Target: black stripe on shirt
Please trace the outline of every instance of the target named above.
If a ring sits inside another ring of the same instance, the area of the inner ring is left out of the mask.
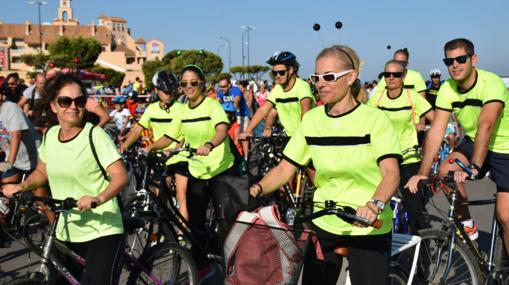
[[[414,89],[415,86],[412,84],[408,84],[410,85],[404,85],[404,88],[407,89]]]
[[[300,100],[296,97],[292,97],[290,98],[276,98],[276,103],[286,103],[297,102]]]
[[[182,123],[189,123],[202,121],[206,121],[211,120],[211,118],[207,116],[208,117],[202,117],[190,119],[186,119],[182,120]]]
[[[310,137],[306,136],[305,138],[308,145],[329,146],[348,146],[366,144],[370,143],[370,135],[368,134],[362,137],[343,137],[339,136],[331,137]]]
[[[180,143],[180,141],[166,134],[164,134],[164,138],[165,137],[175,142]]]
[[[150,121],[153,122],[164,123],[168,123],[172,122],[172,119],[170,118],[151,118]]]
[[[463,108],[467,106],[483,107],[482,106],[482,101],[478,99],[468,99],[462,102],[453,102],[452,105],[453,108]]]
[[[411,110],[411,106],[408,106],[396,108],[391,108],[379,106],[378,108],[381,110],[386,111],[398,111],[407,110]]]
[[[492,99],[494,100],[489,100],[485,102],[484,102],[483,106],[489,103],[496,102],[502,103],[503,107],[505,107],[505,102],[499,99]]]

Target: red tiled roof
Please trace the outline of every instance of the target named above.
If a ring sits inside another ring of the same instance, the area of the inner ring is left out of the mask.
[[[78,37],[93,37],[103,45],[109,45],[112,41],[112,33],[107,27],[99,26],[95,26],[96,31],[94,36],[92,33],[93,26],[63,26],[63,35],[71,38]],[[39,44],[39,25],[31,24],[30,34],[26,36],[25,32],[27,25],[25,24],[0,24],[0,38],[15,38],[22,39],[29,44]],[[60,25],[42,25],[42,42],[49,44],[55,42],[60,36]]]

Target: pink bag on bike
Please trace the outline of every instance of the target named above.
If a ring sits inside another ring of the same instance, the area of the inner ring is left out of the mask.
[[[310,234],[316,242],[316,237],[309,231],[302,232],[298,240],[294,239],[294,234],[285,223],[281,221],[277,208],[275,205],[261,208],[254,212],[241,211],[225,242],[226,276],[225,283],[233,285],[268,284],[297,284],[304,259],[304,251]],[[322,252],[318,250],[318,257]]]

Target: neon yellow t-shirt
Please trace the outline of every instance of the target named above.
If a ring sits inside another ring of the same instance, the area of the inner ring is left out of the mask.
[[[166,130],[165,134],[169,137],[175,137],[175,134],[183,132],[186,143],[189,143],[191,148],[197,148],[212,140],[216,133],[216,125],[223,124],[229,125],[227,116],[219,102],[206,96],[200,104],[192,108],[188,104],[183,106],[180,118],[176,120],[176,124],[171,124]],[[227,136],[224,142],[215,147],[207,156],[195,156],[188,161],[190,174],[195,178],[204,179],[208,179],[230,168],[234,164],[234,159]]]
[[[175,124],[176,118],[178,118],[184,105],[181,103],[173,101],[171,105],[168,109],[164,110],[160,108],[159,102],[155,102],[149,105],[146,109],[139,121],[140,126],[146,129],[152,129],[153,133],[154,141],[156,141],[160,138],[165,135],[165,132],[169,124]],[[173,141],[170,145],[168,145],[165,149],[175,148],[179,141],[181,141],[184,135],[180,132],[181,133],[176,133],[174,137],[172,137]],[[166,161],[166,165],[170,165],[179,162],[188,160],[183,156],[174,156]]]
[[[399,138],[402,150],[405,150],[413,147],[418,144],[417,131],[414,125],[419,123],[420,118],[433,109],[427,100],[411,89],[403,89],[401,94],[397,97],[393,99],[389,98],[387,94],[387,89],[374,95],[368,102],[368,106],[376,107],[384,112],[391,122]],[[404,155],[402,164],[406,164],[418,162],[421,160],[416,154],[415,152],[409,152]]]
[[[454,80],[449,79],[443,84],[438,93],[436,104],[436,108],[450,112],[454,111],[461,126],[467,136],[474,140],[477,132],[477,125],[481,110],[484,105],[491,102],[501,102],[504,106],[502,113],[493,130],[489,145],[489,150],[499,153],[509,153],[509,109],[505,107],[509,99],[509,93],[500,77],[493,73],[478,69],[476,69],[477,73],[477,77],[473,87],[462,93],[457,90],[458,85]]]
[[[404,80],[404,88],[407,89],[412,89],[418,93],[427,90],[426,84],[423,78],[419,72],[414,70],[408,69],[407,68],[407,73]],[[386,86],[385,77],[382,77],[379,82],[376,89],[376,93],[373,94],[379,94],[381,91],[386,89]]]
[[[89,141],[89,134],[93,124],[87,123],[78,135],[71,140],[63,142],[59,140],[60,125],[49,129],[39,149],[40,160],[45,163],[52,196],[55,199],[63,199],[71,197],[77,200],[84,195],[97,196],[106,188],[109,182],[105,180],[98,164],[93,155]],[[74,208],[61,214],[57,227],[56,235],[59,240],[75,242],[86,242],[104,236],[123,233],[122,217],[116,197],[90,211],[81,212]],[[121,158],[112,140],[102,128],[93,128],[93,142],[101,165],[105,170],[114,162]]]
[[[343,206],[349,206],[355,209],[366,204],[373,196],[382,178],[378,164],[382,160],[389,157],[395,157],[401,160],[401,152],[398,138],[389,120],[382,111],[359,103],[353,110],[340,116],[334,117],[327,114],[324,106],[317,107],[306,113],[299,127],[290,140],[283,153],[284,158],[293,164],[302,167],[306,165],[312,160],[316,171],[315,184],[317,188],[314,195],[314,202],[323,202],[327,200],[332,200]],[[353,226],[337,217],[329,215],[314,220],[315,224],[326,231],[339,235],[373,235],[384,234],[392,230],[392,210],[387,206],[379,218],[384,222],[380,230],[372,227],[361,228]],[[315,206],[314,212],[320,210],[319,204]]]
[[[275,86],[269,94],[267,99],[277,110],[279,118],[287,135],[292,137],[300,123],[302,115],[300,101],[306,98],[312,99],[312,107],[316,104],[310,87],[308,83],[300,78],[296,78],[295,84],[292,89],[285,93],[283,89],[279,84]]]

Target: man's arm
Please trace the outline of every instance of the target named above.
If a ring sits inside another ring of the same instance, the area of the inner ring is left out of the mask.
[[[234,99],[234,106],[235,110],[238,110],[241,98],[241,96],[243,96],[241,93],[239,96],[235,96]]]
[[[245,139],[247,135],[245,134],[251,134],[256,126],[262,121],[273,108],[273,106],[271,102],[270,101],[266,101],[255,113],[251,120],[250,121],[245,131],[240,135],[240,139]]]
[[[120,146],[119,151],[122,153],[132,145],[140,136],[142,131],[143,131],[143,127],[142,126],[138,124],[136,127],[129,132],[126,139],[122,145]]]
[[[471,161],[479,166],[482,166],[485,160],[488,150],[488,148],[493,130],[501,114],[504,107],[502,103],[498,101],[495,101],[488,103],[483,106],[478,120],[477,127],[477,131],[474,143],[474,148],[472,157]]]
[[[302,118],[306,112],[310,110],[312,105],[312,100],[309,98],[304,98],[300,101],[301,109],[301,120]]]

